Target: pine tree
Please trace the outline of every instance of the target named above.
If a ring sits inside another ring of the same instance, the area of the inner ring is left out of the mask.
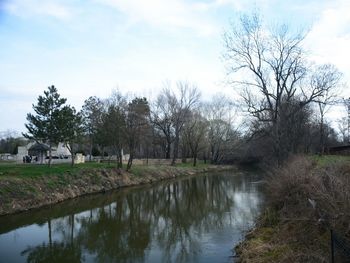
[[[25,126],[29,132],[23,134],[24,138],[33,139],[38,142],[39,141],[47,143],[49,146],[49,161],[48,165],[51,166],[52,156],[52,146],[59,143],[62,138],[62,130],[64,123],[62,120],[62,110],[66,102],[66,98],[61,98],[56,88],[52,85],[53,86],[48,87],[48,91],[44,91],[44,96],[40,95],[38,99],[37,105],[32,105],[34,110],[36,114],[28,113],[26,118],[28,122]]]

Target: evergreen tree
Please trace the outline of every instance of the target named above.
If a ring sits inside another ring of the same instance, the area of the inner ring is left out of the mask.
[[[48,87],[48,90],[44,91],[44,96],[40,95],[38,98],[37,106],[33,104],[33,109],[36,114],[28,113],[26,118],[28,122],[25,126],[29,132],[23,134],[24,138],[33,139],[36,141],[41,141],[47,143],[49,146],[49,161],[48,165],[51,166],[52,156],[52,146],[59,143],[62,138],[62,133],[61,131],[65,125],[64,121],[62,121],[62,110],[66,102],[66,98],[61,98],[56,88],[52,85],[53,86]]]

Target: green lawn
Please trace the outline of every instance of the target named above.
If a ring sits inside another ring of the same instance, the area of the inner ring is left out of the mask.
[[[53,164],[50,168],[46,165],[30,164],[6,164],[0,163],[0,178],[3,176],[17,176],[32,177],[46,175],[50,175],[54,174],[56,175],[66,173],[73,173],[80,170],[92,168],[110,168],[115,167],[115,164],[100,163],[90,162],[92,163],[77,164],[72,167],[70,163],[58,164]]]
[[[205,164],[203,160],[197,160],[197,163],[195,167],[193,166],[193,162],[191,161],[189,161],[185,163],[180,163],[176,164],[176,167],[194,168],[204,168],[208,166],[209,164],[209,162],[208,162]]]
[[[58,164],[53,164],[50,168],[46,165],[30,164],[0,163],[0,178],[6,176],[32,177],[40,176],[45,175],[57,175],[67,173],[73,174],[78,171],[86,169],[97,168],[115,168],[117,164],[113,163],[110,164],[106,163],[86,162],[88,163],[76,164],[72,167],[70,163]],[[142,175],[145,170],[159,169],[159,167],[152,165],[148,166],[138,165],[133,165],[130,171],[136,175]],[[196,167],[193,167],[193,164],[191,162],[187,163],[180,163],[176,165],[176,167],[185,168],[197,168],[199,169],[208,166],[208,164],[204,164],[202,161],[198,162]],[[126,164],[124,164],[122,168],[126,168]]]
[[[350,156],[336,155],[325,155],[321,156],[317,155],[314,155],[310,158],[315,161],[316,161],[319,166],[323,166],[338,162],[349,162],[350,160]]]

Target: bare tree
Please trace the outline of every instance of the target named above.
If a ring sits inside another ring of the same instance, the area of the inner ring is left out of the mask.
[[[197,88],[197,87],[187,82],[178,81],[176,86],[177,86],[176,91],[172,90],[169,82],[165,83],[162,91],[158,97],[155,106],[153,107],[151,120],[155,127],[162,131],[166,140],[166,158],[169,159],[170,157],[171,146],[173,143],[173,153],[172,164],[174,165],[178,155],[180,136],[182,129],[187,117],[189,116],[189,112],[199,103],[200,93]]]
[[[218,94],[213,97],[211,101],[205,104],[203,111],[204,111],[208,126],[208,131],[207,136],[209,145],[210,159],[210,163],[220,163],[224,157],[225,151],[227,154],[227,150],[231,139],[232,139],[230,135],[232,134],[234,112],[232,111],[231,102],[224,94]]]
[[[284,120],[281,119],[281,110],[282,105],[292,105],[291,109],[285,117],[288,118],[295,114],[306,105],[314,101],[325,93],[324,87],[318,86],[303,85],[307,75],[307,63],[304,51],[302,47],[302,42],[305,36],[300,33],[294,33],[285,25],[269,30],[263,26],[261,19],[256,13],[251,16],[242,16],[238,24],[232,25],[231,30],[224,33],[224,41],[225,49],[224,58],[227,62],[228,70],[228,74],[234,74],[235,78],[230,82],[235,86],[241,88],[243,97],[249,113],[260,121],[270,123],[272,127],[269,136],[273,139],[274,155],[277,159],[279,164],[286,156],[282,153],[289,152],[290,149],[285,149],[282,140],[281,128],[284,124]],[[298,101],[298,107],[295,107],[295,101]]]
[[[188,120],[184,126],[184,133],[183,131],[185,142],[189,147],[193,160],[193,166],[196,166],[197,162],[198,154],[204,147],[205,146],[204,141],[207,130],[208,125],[207,124],[207,120],[198,112],[200,111],[192,111],[190,116]]]
[[[163,90],[158,96],[155,103],[152,108],[151,115],[151,121],[156,129],[160,130],[163,134],[166,142],[165,149],[165,158],[170,160],[171,145],[174,139],[172,127],[172,112],[173,112],[171,103],[169,103],[169,99],[165,91],[169,89],[170,91],[170,87],[166,86]],[[169,85],[169,83],[165,83],[165,85]]]
[[[172,165],[175,165],[176,160],[178,156],[179,145],[180,139],[180,134],[182,131],[184,124],[187,120],[190,115],[191,110],[195,108],[198,104],[200,99],[200,93],[197,88],[197,87],[187,82],[177,81],[177,87],[178,95],[172,91],[168,89],[165,90],[165,93],[168,99],[169,104],[171,105],[174,134],[175,135],[173,152]]]
[[[320,148],[319,152],[321,156],[324,152],[325,143],[324,120],[325,116],[331,106],[336,102],[337,98],[337,91],[336,89],[340,82],[342,75],[334,65],[328,64],[324,64],[326,65],[321,65],[316,68],[311,76],[311,84],[312,89],[316,89],[323,90],[323,94],[316,99],[316,102],[318,106],[320,117],[319,125],[320,127]]]
[[[350,143],[350,97],[346,99],[343,99],[343,104],[345,107],[347,114],[347,125],[348,123],[347,131],[348,139],[347,143]]]
[[[349,135],[348,134],[348,121],[347,117],[342,117],[341,119],[337,120],[339,133],[340,133],[341,137],[343,143],[347,143],[349,141],[348,139]]]

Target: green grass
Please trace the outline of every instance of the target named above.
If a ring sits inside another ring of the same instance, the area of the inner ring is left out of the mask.
[[[92,163],[77,164],[72,167],[70,163],[58,164],[53,164],[50,168],[46,165],[28,164],[0,164],[0,179],[4,176],[33,177],[47,175],[58,175],[68,173],[74,174],[74,173],[85,169],[98,168],[112,168],[116,166],[115,164],[100,163],[90,162]]]
[[[204,161],[200,160],[199,162],[197,159],[197,163],[196,166],[193,166],[193,162],[192,161],[184,163],[178,163],[174,166],[177,167],[192,168],[196,169],[197,168],[199,169],[204,168],[210,165],[208,162],[205,165]]]
[[[130,170],[131,173],[137,176],[142,176],[144,173],[146,169],[150,169],[151,166],[136,165],[132,165],[132,166]]]
[[[102,168],[115,168],[117,164],[113,163],[104,163],[88,162],[81,164],[76,164],[72,167],[70,163],[58,164],[53,164],[50,168],[47,164],[40,165],[36,164],[8,163],[0,163],[0,179],[8,176],[13,177],[17,177],[34,178],[40,176],[47,176],[54,175],[69,174],[73,175],[78,172],[85,169]],[[134,164],[131,168],[130,172],[137,176],[141,176],[149,171],[163,167],[164,165],[160,166],[148,165],[150,166],[138,165]],[[210,165],[206,164],[202,161],[198,161],[196,167],[194,167],[192,162],[183,163],[179,163],[174,166],[180,168],[202,169]],[[124,170],[127,165],[123,165]]]
[[[314,161],[316,161],[317,165],[322,166],[320,167],[325,166],[333,163],[340,162],[349,162],[350,160],[350,156],[336,155],[325,155],[321,156],[317,155],[314,155],[310,158]]]

